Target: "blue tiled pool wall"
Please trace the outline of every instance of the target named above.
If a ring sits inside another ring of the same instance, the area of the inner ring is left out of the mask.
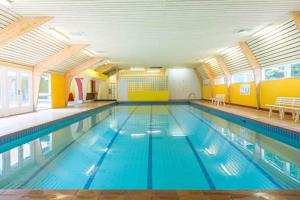
[[[153,101],[155,102],[147,101],[126,101],[122,102],[117,102],[117,105],[121,105],[122,107],[122,105],[126,106],[135,105],[189,105],[189,102],[187,101]]]
[[[300,134],[296,132],[278,127],[268,124],[260,122],[240,116],[234,114],[230,114],[226,112],[219,110],[207,107],[202,105],[191,103],[191,107],[192,106],[208,113],[219,117],[247,128],[255,131],[259,133],[285,143],[299,149],[300,147]],[[212,124],[214,124],[211,122],[207,122]]]
[[[57,120],[24,130],[13,133],[0,137],[0,152],[2,152],[19,145],[28,142],[44,135],[50,132],[52,132],[84,119],[88,117],[90,117],[108,109],[115,105],[116,105],[116,103],[112,103],[114,104],[111,104],[100,107],[83,112]],[[13,142],[14,140],[13,145],[12,147],[11,144],[12,140]]]

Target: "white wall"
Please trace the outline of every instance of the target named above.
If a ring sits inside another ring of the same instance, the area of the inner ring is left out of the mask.
[[[169,68],[171,69],[167,69],[168,80],[169,98],[171,100],[188,99],[189,94],[192,93],[196,93],[194,94],[196,95],[191,98],[201,99],[200,84],[198,78],[193,69],[187,68],[178,69],[174,68]]]

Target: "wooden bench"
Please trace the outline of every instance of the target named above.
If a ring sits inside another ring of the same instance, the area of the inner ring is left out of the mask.
[[[225,94],[216,94],[215,98],[212,98],[211,100],[212,104],[220,105],[222,103],[224,106],[225,104]]]
[[[290,112],[292,113],[292,117],[296,122],[299,120],[300,108],[300,98],[298,97],[277,97],[275,103],[276,104],[267,104],[267,106],[269,109],[269,117],[271,117],[273,112],[273,110],[278,110],[279,112],[280,119],[284,119],[285,112]]]

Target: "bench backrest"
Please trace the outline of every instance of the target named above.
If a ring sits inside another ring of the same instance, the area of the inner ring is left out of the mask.
[[[215,98],[218,99],[224,100],[225,98],[225,94],[216,94]]]
[[[277,97],[276,100],[276,102],[275,102],[277,105],[284,106],[296,107],[300,107],[300,98],[298,97]]]

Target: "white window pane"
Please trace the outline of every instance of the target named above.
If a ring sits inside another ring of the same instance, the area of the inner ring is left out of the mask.
[[[8,72],[8,97],[9,107],[16,107],[17,105],[18,94],[17,87],[17,76],[16,72]]]
[[[292,64],[291,67],[291,77],[294,78],[300,77],[300,63],[296,64]]]
[[[24,160],[30,157],[31,155],[31,147],[30,143],[26,143],[28,144],[24,144],[23,147],[23,158]]]
[[[10,150],[10,166],[12,167],[18,164],[19,160],[19,148],[17,147],[15,148]]]
[[[226,81],[225,77],[219,77],[215,79],[215,85],[221,85],[226,83]]]
[[[232,75],[232,83],[239,83],[250,82],[254,81],[254,76],[253,71],[247,71],[243,72],[235,74]]]
[[[30,101],[30,96],[29,92],[30,94],[29,85],[29,74],[25,73],[22,73],[21,76],[21,87],[22,101],[22,105],[29,105]]]
[[[51,107],[51,77],[49,73],[44,73],[41,78],[40,83],[39,91],[38,104],[38,109],[46,109]]]
[[[275,67],[264,69],[264,77],[265,75],[264,79],[267,80],[272,80],[285,78],[285,66],[279,66]]]

